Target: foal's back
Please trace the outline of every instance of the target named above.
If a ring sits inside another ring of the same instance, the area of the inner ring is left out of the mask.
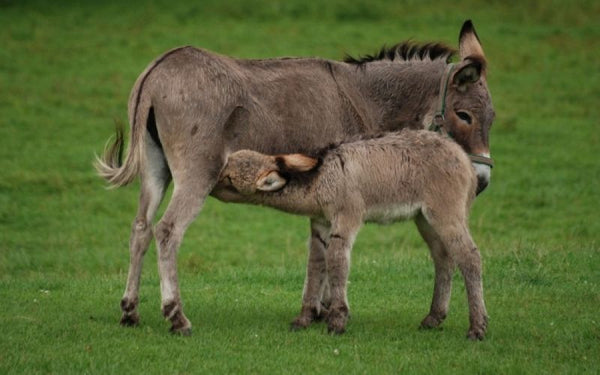
[[[329,194],[340,196],[344,195],[354,200],[359,199],[366,210],[372,213],[382,210],[387,211],[383,216],[391,216],[387,219],[412,217],[421,206],[439,205],[444,202],[458,202],[462,205],[468,205],[475,196],[476,180],[475,172],[466,154],[455,142],[430,131],[405,130],[401,132],[389,133],[380,137],[343,144],[332,150],[325,156],[324,165],[328,171],[336,171],[329,176],[323,176],[322,185],[338,187]],[[374,216],[373,221],[387,221],[385,217],[380,220]],[[331,181],[334,177],[339,181]]]

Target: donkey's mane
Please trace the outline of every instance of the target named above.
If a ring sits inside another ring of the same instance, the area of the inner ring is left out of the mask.
[[[357,65],[362,65],[369,62],[385,60],[393,61],[396,60],[406,61],[415,60],[431,60],[444,59],[448,64],[456,52],[453,48],[441,43],[430,43],[420,44],[409,41],[405,41],[388,48],[387,46],[382,47],[378,53],[371,55],[366,55],[355,58],[349,55],[344,58],[344,62]]]

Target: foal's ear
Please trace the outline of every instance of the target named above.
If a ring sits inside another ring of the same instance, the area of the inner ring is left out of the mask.
[[[485,62],[478,59],[468,59],[460,64],[458,70],[454,74],[452,78],[452,82],[456,85],[459,91],[463,91],[466,90],[467,86],[476,82],[480,80],[483,70],[484,70]]]
[[[256,185],[257,190],[268,192],[272,192],[280,189],[286,185],[287,180],[282,177],[277,171],[271,171],[266,174],[262,176],[257,180]]]
[[[318,164],[318,159],[314,158],[301,154],[289,154],[277,156],[277,162],[282,170],[286,170],[290,172],[306,172],[311,170],[315,168]]]

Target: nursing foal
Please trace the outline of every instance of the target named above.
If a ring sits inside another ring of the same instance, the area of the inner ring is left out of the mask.
[[[467,337],[471,339],[483,339],[488,322],[483,297],[480,254],[470,235],[468,227],[468,213],[477,189],[477,176],[470,159],[457,143],[434,132],[405,130],[374,138],[345,143],[324,150],[315,158],[300,154],[268,155],[249,150],[240,150],[230,155],[213,194],[221,199],[264,205],[295,214],[308,216],[317,223],[318,237],[326,247],[323,252],[310,254],[301,315],[291,324],[296,328],[305,327],[318,318],[325,317],[330,332],[341,333],[345,331],[349,310],[346,292],[350,261],[350,252],[357,233],[364,222],[384,223],[401,220],[414,219],[420,232],[430,249],[436,270],[434,294],[430,311],[420,325],[425,328],[438,326],[444,319],[448,310],[453,272],[457,264],[465,280],[469,306],[470,326]],[[329,287],[330,298],[323,298],[324,284]],[[321,300],[328,300],[324,307]]]

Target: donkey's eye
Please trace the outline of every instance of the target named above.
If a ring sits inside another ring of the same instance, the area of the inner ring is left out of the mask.
[[[466,122],[468,125],[472,124],[472,118],[467,112],[463,111],[456,111],[456,115],[462,120]]]

